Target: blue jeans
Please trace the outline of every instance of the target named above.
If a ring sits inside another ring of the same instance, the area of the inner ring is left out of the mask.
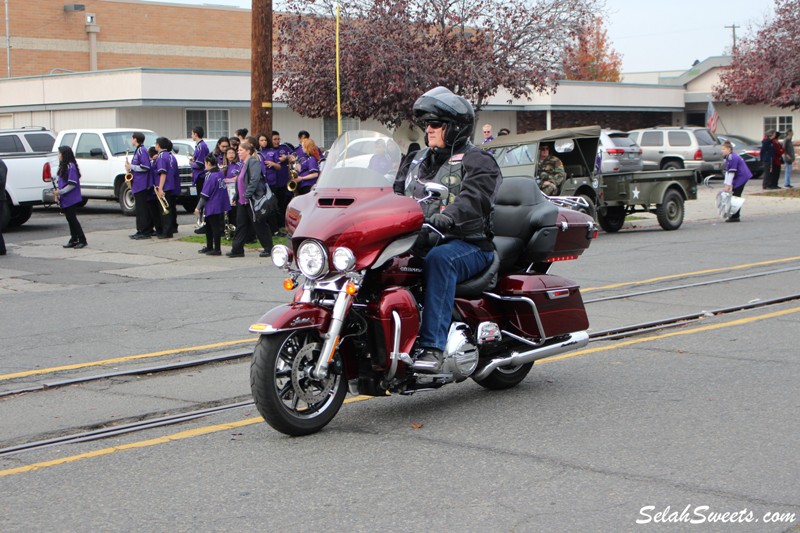
[[[458,240],[453,240],[432,249],[425,258],[424,270],[425,288],[425,298],[418,346],[444,350],[451,318],[457,283],[475,276],[487,268],[492,263],[493,251],[481,251],[477,246]]]
[[[792,163],[785,163],[785,171],[784,186],[789,186],[791,185]]]

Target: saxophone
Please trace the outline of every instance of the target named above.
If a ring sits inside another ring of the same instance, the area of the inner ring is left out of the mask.
[[[129,171],[128,170],[124,177],[125,183],[127,188],[131,190],[132,186],[133,174]],[[125,156],[125,162],[127,166],[130,163],[128,155],[129,155],[129,151],[126,151]]]

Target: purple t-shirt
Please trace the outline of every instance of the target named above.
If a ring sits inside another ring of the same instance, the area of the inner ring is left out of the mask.
[[[281,163],[281,168],[276,171],[276,186],[281,187],[286,187],[289,181],[288,160],[288,156],[293,152],[287,145],[283,144],[278,146],[277,151],[277,157],[276,161]],[[286,160],[282,162],[279,161],[281,156],[287,156]]]
[[[193,155],[194,160],[191,164],[192,172],[192,184],[194,185],[199,177],[205,175],[205,157],[208,155],[209,151],[208,147],[202,139],[197,142]]]
[[[206,216],[221,214],[230,211],[231,207],[223,172],[222,171],[208,173],[203,184],[203,189],[201,193],[206,199],[204,210]]]
[[[280,163],[278,149],[272,147],[268,147],[262,152],[262,156],[265,162]],[[274,168],[268,165],[265,165],[266,171],[265,175],[267,183],[269,186],[273,187],[277,185],[278,171]]]
[[[317,172],[317,175],[307,180],[303,179],[299,179],[299,185],[305,187],[315,185],[318,178],[319,168],[317,160],[312,156],[305,156],[299,160],[301,167],[298,173],[299,177],[302,178],[312,173]]]
[[[177,161],[173,154],[166,150],[159,151],[156,161],[156,180],[155,185],[159,185],[162,173],[166,175],[164,186],[164,191],[176,193],[180,191],[180,183],[179,172],[177,166]]]
[[[82,197],[80,187],[80,180],[78,170],[74,163],[70,163],[67,170],[66,177],[60,176],[59,175],[57,184],[59,189],[62,189],[70,183],[75,185],[74,189],[60,197],[60,204],[63,209],[82,202]]]
[[[131,166],[137,165],[145,169],[144,171],[140,171],[132,170],[133,177],[131,189],[133,193],[139,193],[152,187],[150,167],[151,165],[147,148],[143,146],[138,146],[135,151],[130,161]]]
[[[745,184],[752,176],[752,174],[745,162],[738,153],[732,152],[726,157],[725,171],[736,171],[733,179],[732,188],[737,188]]]

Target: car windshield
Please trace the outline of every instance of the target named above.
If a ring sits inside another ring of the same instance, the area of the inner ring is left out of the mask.
[[[401,161],[401,149],[390,137],[374,131],[356,130],[343,133],[333,144],[325,161],[316,188],[361,188],[384,187],[392,185]]]
[[[131,138],[135,130],[129,131],[112,132],[103,134],[103,135],[113,156],[123,155],[127,152],[132,153],[134,149]],[[145,136],[144,147],[154,146],[157,137],[155,133],[149,132],[142,132]]]

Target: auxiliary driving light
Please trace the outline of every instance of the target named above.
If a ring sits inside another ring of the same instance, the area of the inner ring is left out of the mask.
[[[334,250],[332,258],[332,262],[336,270],[344,272],[352,270],[355,265],[356,259],[354,253],[349,249],[345,247],[339,247]]]
[[[284,245],[275,245],[271,250],[270,254],[274,265],[279,268],[282,268],[290,263],[292,258],[292,254],[290,249]]]

